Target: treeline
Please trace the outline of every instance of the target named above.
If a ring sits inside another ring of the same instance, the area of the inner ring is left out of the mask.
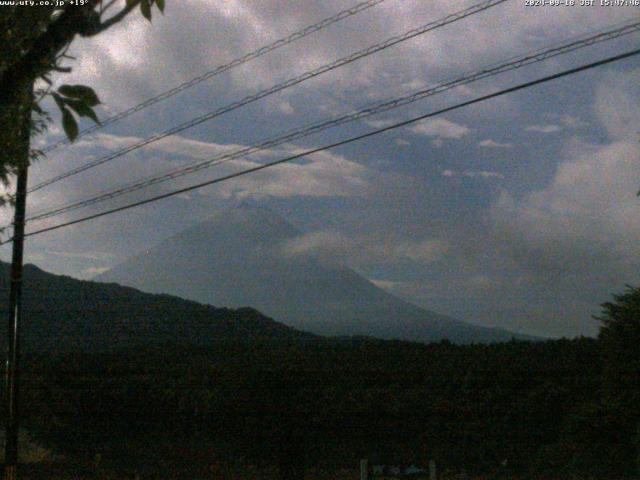
[[[357,339],[308,343],[263,341],[222,343],[208,349],[165,346],[144,351],[92,355],[82,354],[29,360],[24,397],[25,423],[38,438],[72,458],[91,458],[98,452],[108,461],[142,465],[174,463],[173,468],[189,474],[218,460],[233,458],[248,464],[275,465],[295,470],[310,465],[331,468],[355,465],[360,457],[387,464],[425,464],[433,458],[441,468],[473,474],[512,477],[517,474],[541,478],[579,474],[611,478],[630,477],[636,472],[634,434],[638,418],[615,402],[608,385],[606,356],[598,340],[584,338],[537,343],[515,342],[492,345],[457,346],[446,342],[427,345]]]
[[[603,306],[600,338],[458,346],[445,341],[429,345],[358,338],[327,339],[295,331],[250,309],[220,309],[161,295],[150,295],[128,288],[53,276],[34,267],[27,267],[30,289],[25,293],[24,345],[21,400],[22,424],[37,441],[73,461],[95,463],[96,453],[104,465],[166,477],[167,466],[185,478],[214,478],[208,468],[217,461],[274,466],[290,478],[298,478],[304,466],[353,467],[362,458],[386,464],[425,464],[433,458],[441,470],[496,477],[567,478],[630,478],[638,474],[640,441],[640,289],[630,289]]]

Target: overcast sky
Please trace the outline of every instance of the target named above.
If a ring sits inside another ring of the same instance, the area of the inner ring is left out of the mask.
[[[295,248],[335,256],[386,290],[422,306],[463,320],[537,335],[568,336],[597,334],[597,323],[590,316],[626,284],[639,285],[640,200],[635,196],[640,186],[640,88],[640,60],[636,57],[469,107],[302,160],[115,215],[28,239],[26,260],[53,272],[87,279],[218,211],[249,199],[280,214],[304,232]],[[527,7],[524,0],[511,1],[358,61],[30,195],[29,208],[32,213],[270,137],[294,127],[335,116],[471,72],[493,63],[637,17],[640,7]],[[99,116],[106,117],[349,6],[357,0],[168,0],[165,17],[155,14],[151,25],[138,13],[99,38],[74,42],[74,72],[58,81],[93,85],[104,103]],[[477,2],[445,0],[386,0],[381,4],[286,47],[201,84],[65,148],[58,149],[30,170],[32,184],[299,74]],[[466,86],[402,108],[214,168],[108,203],[113,206],[321,145],[554,72],[636,48],[640,35],[636,34]],[[101,210],[106,204],[29,225],[31,230]],[[54,125],[39,145],[60,138],[60,129]],[[2,259],[9,259],[8,247],[1,248]]]

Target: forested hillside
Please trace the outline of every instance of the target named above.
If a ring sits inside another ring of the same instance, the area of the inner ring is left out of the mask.
[[[24,300],[23,348],[27,351],[57,353],[68,351],[102,352],[113,349],[155,345],[167,343],[182,345],[208,345],[216,339],[249,341],[256,338],[285,339],[314,338],[311,334],[301,332],[276,322],[251,308],[229,309],[200,304],[169,295],[154,295],[141,292],[135,289],[117,285],[77,280],[69,277],[50,274],[33,265],[26,265],[24,273],[25,283]],[[8,284],[8,265],[0,262],[1,315],[6,312]],[[0,330],[0,341],[4,342],[5,330]]]
[[[604,391],[602,354],[597,340],[581,339],[534,343],[458,346],[446,342],[428,345],[353,339],[349,341],[321,340],[310,343],[253,342],[213,345],[208,348],[156,348],[107,354],[31,358],[25,395],[25,425],[44,442],[73,459],[92,459],[99,451],[109,468],[157,473],[169,468],[180,478],[206,478],[209,466],[218,462],[288,469],[320,468],[325,472],[356,465],[361,457],[388,464],[423,464],[433,458],[442,470],[511,478],[516,474],[532,478],[566,478],[570,474],[622,478],[635,472],[635,454],[633,412],[614,408]]]
[[[639,323],[640,290],[630,290],[604,307],[602,337],[539,342],[457,345],[447,341],[430,344],[378,340],[364,337],[321,338],[285,327],[251,309],[229,310],[206,306],[168,296],[146,294],[130,288],[79,281],[64,276],[51,283],[52,276],[32,266],[25,269],[29,285],[25,300],[24,341],[27,346],[22,373],[22,425],[37,443],[54,451],[58,469],[71,478],[94,478],[109,474],[116,478],[173,478],[255,478],[262,471],[265,478],[300,479],[303,471],[325,472],[316,478],[338,478],[336,472],[357,466],[361,457],[385,464],[425,465],[432,458],[445,475],[464,472],[485,478],[631,478],[637,473],[640,382]],[[264,472],[281,472],[275,478]],[[34,478],[51,478],[49,473]]]

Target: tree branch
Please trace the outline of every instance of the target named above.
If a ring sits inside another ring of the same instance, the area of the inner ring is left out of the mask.
[[[49,27],[45,33],[34,42],[28,52],[10,69],[11,74],[0,79],[0,91],[10,83],[20,83],[34,79],[50,70],[51,64],[55,62],[58,52],[71,42],[82,27],[87,16],[103,0],[90,0],[84,6],[76,7],[64,11]]]
[[[135,0],[127,3],[126,7],[119,12],[107,20],[101,23],[99,27],[96,31],[89,35],[87,35],[88,37],[96,35],[103,32],[114,25],[119,22],[138,6],[141,2],[141,0]]]
[[[104,5],[104,1],[101,5],[100,15],[101,13],[101,15],[105,13],[108,10],[115,4],[117,0],[111,0],[108,4]]]

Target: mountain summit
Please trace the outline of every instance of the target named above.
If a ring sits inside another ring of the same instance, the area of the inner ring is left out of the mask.
[[[286,246],[301,234],[284,219],[268,210],[250,205],[242,205],[236,208],[222,212],[208,220],[184,231],[137,255],[94,279],[103,282],[115,282],[153,293],[166,293],[208,304],[231,307],[250,306],[290,326],[322,335],[366,335],[380,338],[427,342],[445,339],[460,343],[504,341],[516,336],[508,331],[475,326],[423,309],[391,295],[345,266],[326,261],[312,254],[292,253]]]

